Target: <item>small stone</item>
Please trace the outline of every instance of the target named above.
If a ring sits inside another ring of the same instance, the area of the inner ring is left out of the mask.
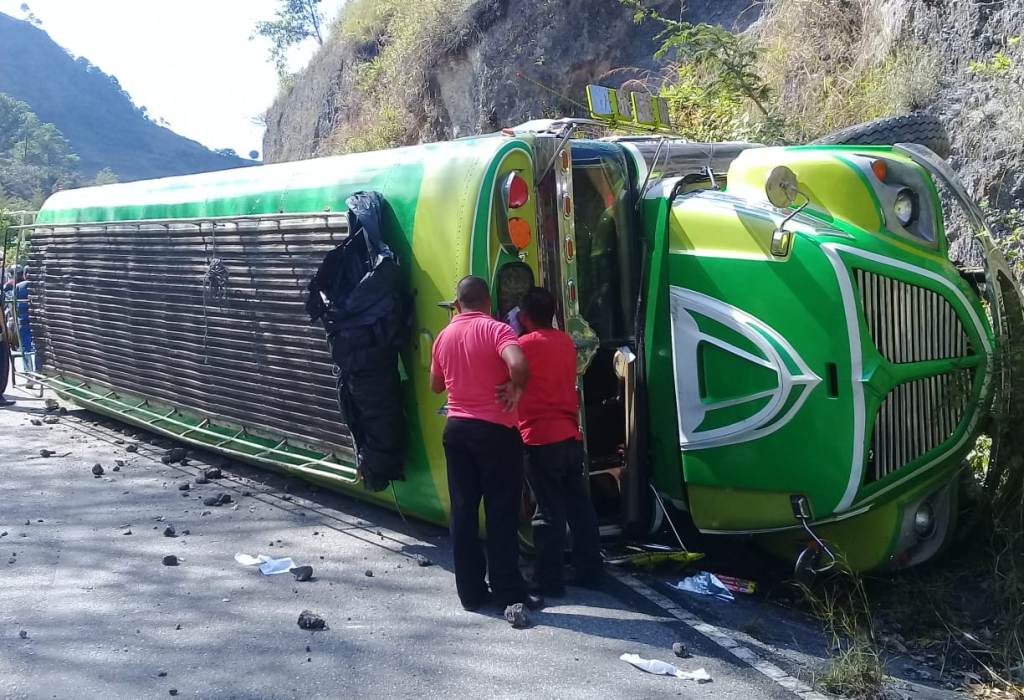
[[[122,535],[133,535],[132,530],[128,529],[123,532]]]
[[[682,658],[690,658],[690,654],[686,646],[681,642],[674,642],[671,647],[673,652],[677,657]]]
[[[327,628],[326,621],[320,616],[309,610],[303,610],[299,615],[297,623],[301,629],[314,631],[317,630],[323,630]]]
[[[51,425],[59,423],[59,417],[51,415],[43,418],[42,421],[43,423]]]
[[[182,491],[186,491],[190,490],[190,483],[188,482],[183,482],[178,485],[178,490]]]
[[[104,474],[104,470],[101,464],[97,463],[92,466],[91,471],[93,475],[100,476]]]
[[[194,480],[196,484],[204,485],[202,484],[208,484],[209,480],[202,474],[198,475]]]
[[[26,630],[23,630],[19,631],[19,636],[21,639],[25,639],[28,637],[28,633]]]
[[[51,398],[47,398],[44,402],[45,409],[49,411],[54,411],[59,409],[60,405],[58,401]]]
[[[366,570],[365,572],[365,576],[367,577],[371,577],[371,579],[374,575],[372,570]]]
[[[312,577],[312,567],[307,565],[303,566],[295,567],[289,570],[293,575],[296,581],[302,582],[309,581]]]
[[[526,609],[523,603],[516,603],[506,607],[504,613],[505,618],[514,629],[523,629],[528,627],[530,623]]]
[[[115,465],[112,469],[113,472],[119,472],[120,470],[120,466]]]
[[[190,534],[190,530],[188,529],[184,529],[182,532],[182,534],[187,536],[188,535]]]
[[[1,532],[0,533],[0,537],[4,537],[8,535],[8,533],[7,531],[3,531]]]
[[[179,623],[180,624],[176,624],[175,630],[181,630],[182,628],[181,624]]]
[[[174,555],[168,555],[163,557],[162,562],[165,566],[177,566],[179,563],[178,558]]]
[[[157,675],[157,677],[165,677],[167,676],[167,672],[165,671],[159,671]]]
[[[30,420],[30,422],[33,426],[39,426],[43,425],[43,421],[39,419],[34,418]]]
[[[292,499],[293,498],[289,495],[285,494],[281,496],[281,499],[287,501],[291,501]]]
[[[168,691],[170,696],[177,696],[178,694],[178,690],[174,688],[172,688]]]
[[[40,449],[39,452],[40,457],[44,458],[48,458],[55,454],[54,452],[48,449]]]
[[[134,443],[132,443],[125,446],[125,451],[131,453],[136,453],[138,450],[138,445]]]
[[[163,536],[168,537],[175,537],[176,533],[174,526],[167,526],[163,531]]]
[[[182,458],[179,463],[183,466],[187,466],[191,461],[190,459],[186,457],[187,458]]]
[[[305,648],[305,650],[307,653],[311,652],[311,648],[308,644]]]
[[[211,496],[203,499],[203,504],[206,506],[217,506],[221,505],[220,496]]]
[[[218,495],[219,505],[222,505],[232,503],[233,501],[232,497],[228,494],[222,493]]]
[[[203,470],[204,476],[208,479],[218,479],[222,478],[222,470],[217,467],[210,467]]]
[[[175,447],[166,451],[160,460],[166,463],[172,463],[181,462],[181,460],[185,459],[188,451],[180,447]]]
[[[115,459],[115,462],[116,466],[121,467],[125,466],[126,463],[124,459],[117,458],[119,459]]]
[[[251,491],[245,490],[247,491],[243,491],[242,496],[245,497],[252,497],[252,495],[253,495]]]
[[[430,559],[420,554],[412,555],[418,566],[423,567],[430,567],[433,563]]]

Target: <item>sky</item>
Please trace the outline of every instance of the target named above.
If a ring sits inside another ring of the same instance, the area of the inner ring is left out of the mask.
[[[22,19],[26,14],[19,9],[25,1],[52,39],[74,55],[84,57],[108,74],[113,74],[138,106],[146,106],[153,120],[164,118],[172,129],[211,148],[232,148],[245,157],[252,149],[262,153],[263,127],[256,121],[277,95],[279,78],[268,60],[269,42],[261,38],[249,41],[257,20],[272,19],[280,0],[0,0],[0,12]],[[306,64],[317,46],[309,40],[290,55],[290,69],[295,70]],[[321,0],[329,24],[345,0]]]

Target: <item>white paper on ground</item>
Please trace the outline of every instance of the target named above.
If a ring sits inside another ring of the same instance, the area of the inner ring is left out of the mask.
[[[235,558],[236,562],[245,566],[254,566],[259,565],[260,572],[264,575],[271,575],[285,573],[296,566],[295,562],[290,558],[275,559],[266,555],[261,554],[256,557],[242,553],[236,553]]]
[[[692,671],[683,671],[671,664],[657,659],[645,659],[636,654],[625,653],[620,656],[620,660],[624,661],[643,671],[654,674],[672,676],[686,680],[695,680],[700,682],[711,681],[711,676],[702,668]]]
[[[734,597],[732,593],[717,576],[710,572],[702,571],[694,575],[686,578],[673,586],[679,590],[711,596],[726,601],[733,601]]]

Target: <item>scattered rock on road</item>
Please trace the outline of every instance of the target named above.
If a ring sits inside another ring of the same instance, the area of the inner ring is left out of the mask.
[[[297,623],[301,629],[314,631],[327,629],[326,621],[320,616],[309,610],[303,610],[299,615]]]
[[[43,425],[43,421],[39,419],[35,418],[31,419],[30,418],[30,423],[34,426],[39,426]]]
[[[29,633],[25,630],[21,630],[20,632],[19,630],[19,637],[22,639],[27,639]]]
[[[416,562],[418,566],[423,567],[430,567],[433,563],[430,559],[423,555],[419,554],[413,554],[412,557]]]
[[[204,476],[208,479],[218,479],[222,478],[222,470],[217,467],[210,467],[203,470]]]
[[[211,496],[203,499],[203,504],[206,506],[220,506],[220,500],[218,496]]]
[[[506,607],[504,613],[505,618],[511,625],[514,629],[523,629],[528,627],[530,623],[526,609],[523,603],[516,603]]]
[[[56,453],[48,449],[40,449],[39,452],[40,457],[47,458],[52,456]]]
[[[209,481],[204,474],[199,474],[201,475],[196,476],[194,480],[196,484],[200,484],[200,485],[209,483]]]
[[[374,574],[372,570],[366,570],[365,572],[365,576],[367,577],[371,577],[371,579],[374,575]]]
[[[168,555],[163,557],[162,562],[165,566],[177,566],[179,563],[178,558],[174,555]]]
[[[98,477],[104,474],[104,470],[101,464],[97,463],[92,466],[91,470],[92,474]]]
[[[307,565],[303,566],[295,567],[289,570],[294,576],[296,581],[302,582],[309,581],[312,577],[312,567]]]
[[[58,401],[52,398],[48,398],[44,400],[44,405],[47,411],[55,411],[59,409],[60,405]]]
[[[166,464],[178,463],[187,457],[187,450],[180,447],[175,447],[166,451],[165,454],[161,457],[161,461]]]
[[[178,485],[178,490],[182,491],[186,491],[190,490],[190,483],[188,482],[183,482]]]
[[[138,451],[138,445],[134,443],[132,443],[125,446],[125,451],[130,453],[134,453]]]
[[[690,654],[686,646],[681,642],[674,642],[672,645],[672,650],[675,655],[680,658],[689,658]]]
[[[120,466],[116,465],[112,468],[113,473],[114,472],[119,472],[120,470]]]
[[[42,422],[46,424],[56,424],[59,422],[59,418],[54,415],[49,415],[43,418]]]
[[[176,537],[176,532],[174,526],[167,526],[163,531],[163,536],[168,537]]]

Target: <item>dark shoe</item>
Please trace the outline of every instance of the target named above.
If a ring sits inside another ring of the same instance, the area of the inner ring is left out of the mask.
[[[491,602],[492,597],[489,591],[487,591],[478,598],[473,600],[462,600],[460,601],[464,610],[471,612],[475,612],[485,605]]]
[[[529,610],[539,610],[545,606],[545,601],[542,596],[532,593],[527,593],[522,601]]]

